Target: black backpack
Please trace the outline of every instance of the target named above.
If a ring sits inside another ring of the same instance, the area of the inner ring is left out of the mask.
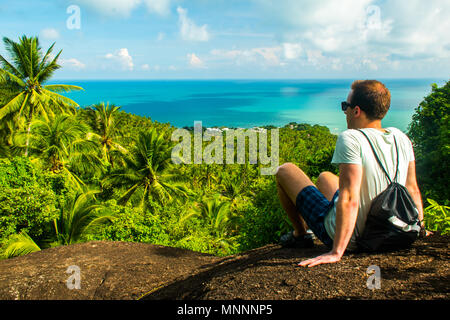
[[[395,176],[392,181],[376,153],[374,148],[367,135],[361,130],[359,130],[367,139],[377,161],[389,182],[388,187],[376,197],[372,201],[363,232],[357,239],[357,243],[359,251],[372,252],[389,251],[407,248],[417,239],[420,231],[420,224],[418,216],[418,210],[406,187],[396,182],[398,173],[399,161],[399,155],[397,142],[394,135],[395,146],[397,154],[397,164]]]

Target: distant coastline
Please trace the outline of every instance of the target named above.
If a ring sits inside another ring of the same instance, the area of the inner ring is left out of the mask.
[[[346,129],[345,117],[340,109],[340,102],[345,100],[353,79],[304,79],[300,80],[290,79],[280,80],[262,79],[258,80],[248,79],[238,79],[230,80],[213,79],[209,80],[67,80],[67,84],[75,84],[83,87],[85,91],[69,93],[66,95],[83,107],[101,102],[108,102],[122,107],[122,110],[141,116],[146,116],[161,123],[169,123],[175,127],[180,128],[193,126],[194,121],[202,121],[205,127],[249,128],[269,126],[282,127],[291,122],[323,125],[328,127],[332,133],[338,133]],[[391,109],[383,123],[385,127],[397,127],[405,132],[417,105],[431,92],[431,84],[444,82],[446,80],[426,79],[382,79],[391,91],[392,98]]]

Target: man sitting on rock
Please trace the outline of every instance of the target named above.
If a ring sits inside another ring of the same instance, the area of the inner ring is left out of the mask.
[[[303,171],[292,163],[286,163],[279,167],[276,174],[278,193],[282,205],[292,223],[294,230],[281,238],[281,244],[286,247],[310,248],[314,245],[312,235],[307,232],[308,227],[332,251],[314,258],[303,261],[298,265],[311,267],[319,264],[339,262],[346,249],[350,251],[357,249],[356,239],[363,231],[372,199],[386,189],[389,183],[374,156],[366,137],[356,129],[361,129],[369,138],[389,175],[393,177],[397,166],[397,158],[394,135],[398,146],[399,157],[397,182],[406,187],[418,209],[419,218],[423,229],[423,209],[421,196],[416,179],[414,154],[411,142],[403,132],[395,128],[382,128],[381,122],[390,107],[390,92],[381,82],[374,80],[367,80],[353,82],[346,102],[342,102],[342,109],[346,116],[348,130],[341,133],[338,137],[332,163],[339,165],[339,177],[329,172],[324,172],[320,174],[315,185]]]

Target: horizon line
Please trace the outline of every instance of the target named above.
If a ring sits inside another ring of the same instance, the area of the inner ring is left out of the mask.
[[[325,78],[148,78],[144,79],[140,78],[124,78],[126,79],[115,78],[54,78],[48,82],[55,81],[120,81],[220,81],[224,80],[241,81],[268,81],[283,80],[287,81],[310,80],[349,80],[362,79],[360,78],[351,77],[335,78],[329,78],[323,77]],[[449,81],[443,77],[410,77],[406,78],[396,77],[367,77],[365,79],[397,80],[430,80]]]

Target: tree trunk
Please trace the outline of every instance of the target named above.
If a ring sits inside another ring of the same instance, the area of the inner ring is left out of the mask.
[[[29,149],[29,144],[31,128],[31,119],[28,125],[27,132],[26,148],[25,153],[25,157],[28,157]]]

